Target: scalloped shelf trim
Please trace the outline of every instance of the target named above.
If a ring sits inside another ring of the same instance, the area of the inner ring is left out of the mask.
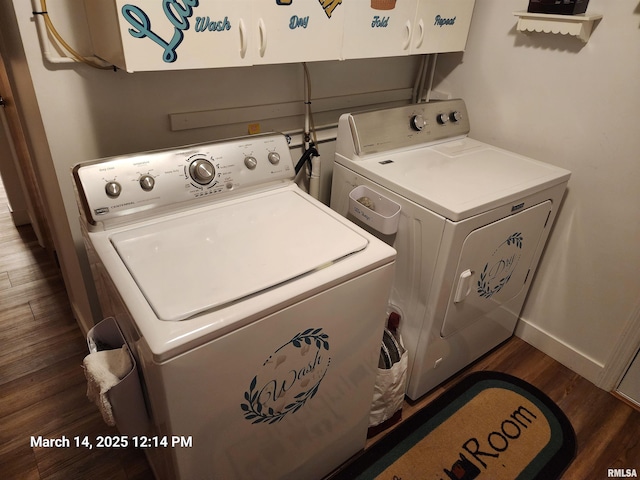
[[[518,17],[517,30],[524,32],[532,32],[560,34],[575,36],[586,43],[590,36],[595,22],[604,16],[599,14],[560,15],[523,12],[513,12],[514,15]]]

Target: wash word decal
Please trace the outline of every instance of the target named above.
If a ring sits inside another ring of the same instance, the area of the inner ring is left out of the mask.
[[[167,21],[173,28],[173,35],[169,38],[163,38],[154,31],[151,19],[147,13],[136,5],[126,4],[121,8],[122,17],[133,27],[128,29],[129,35],[140,39],[147,38],[163,48],[163,62],[168,63],[174,63],[178,58],[177,50],[183,41],[185,33],[190,30],[191,26],[190,20],[194,14],[194,9],[199,6],[199,0],[162,0],[162,7],[165,18],[153,19],[158,22]],[[207,32],[221,32],[231,30],[232,26],[227,16],[222,19],[212,19],[208,16],[195,17],[194,31],[198,33]]]
[[[262,423],[273,424],[281,421],[287,416],[296,412],[316,395],[329,367],[331,360],[329,353],[329,336],[319,328],[310,328],[298,334],[271,354],[251,381],[248,389],[244,394],[244,402],[240,404],[245,419],[254,424]]]

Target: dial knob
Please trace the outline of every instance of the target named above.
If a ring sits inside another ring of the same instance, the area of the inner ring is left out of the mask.
[[[114,181],[110,181],[106,184],[105,189],[106,193],[108,197],[112,198],[116,198],[121,194],[122,188],[120,184],[118,182]]]
[[[244,160],[244,163],[247,168],[251,170],[255,169],[257,165],[257,161],[255,157],[251,156],[247,156]]]
[[[436,118],[437,122],[441,125],[445,125],[448,121],[449,120],[449,116],[447,114],[443,113],[439,114],[438,114]]]
[[[462,114],[458,111],[454,111],[450,113],[449,118],[453,123],[460,121],[462,118]]]
[[[426,122],[423,116],[418,114],[419,115],[414,115],[411,119],[410,123],[411,127],[412,128],[417,131],[422,131],[425,126],[426,126]]]
[[[150,191],[154,188],[155,184],[155,179],[150,175],[142,175],[139,180],[139,183],[143,191]]]
[[[270,152],[268,155],[268,159],[271,164],[275,165],[279,163],[280,159],[280,155],[276,152]]]
[[[211,182],[214,177],[215,173],[215,169],[212,163],[205,159],[197,159],[190,164],[189,171],[191,178],[196,182],[202,185],[205,185]]]

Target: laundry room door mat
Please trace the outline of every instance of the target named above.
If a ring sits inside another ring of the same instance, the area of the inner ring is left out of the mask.
[[[483,371],[470,374],[342,468],[331,480],[377,479],[402,480],[418,479],[449,480],[489,479],[494,480],[535,479],[546,480],[558,478],[571,462],[576,453],[576,440],[573,428],[561,409],[538,389],[518,378],[498,372]]]

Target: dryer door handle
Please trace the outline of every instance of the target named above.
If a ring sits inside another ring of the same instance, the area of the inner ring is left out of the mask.
[[[474,271],[467,269],[461,273],[458,282],[454,299],[454,304],[462,302],[469,294],[471,291],[471,287],[474,275]]]

